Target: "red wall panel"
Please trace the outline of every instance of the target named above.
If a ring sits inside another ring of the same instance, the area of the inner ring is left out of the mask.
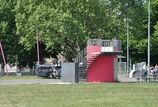
[[[101,55],[97,57],[94,61],[89,67],[87,73],[87,82],[114,82],[114,70],[113,72],[114,64],[114,56],[107,56]]]

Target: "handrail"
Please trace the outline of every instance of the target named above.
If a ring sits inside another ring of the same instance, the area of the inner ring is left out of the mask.
[[[121,52],[122,48],[121,44],[121,40],[102,40],[101,43],[101,45],[99,46],[104,47],[109,47],[116,48],[112,51],[115,52]],[[106,51],[105,50],[105,52],[106,52]]]
[[[85,48],[81,51],[80,51],[75,59],[75,62],[79,63],[79,66],[86,66],[86,59],[87,51],[87,47]],[[96,39],[96,40],[92,45],[98,44],[100,41],[100,39]]]
[[[109,40],[95,39],[89,39],[87,42],[87,46],[95,46],[108,47],[112,47],[116,49],[113,49],[113,52],[121,52],[121,47],[122,49],[121,44],[121,40]],[[78,53],[76,59],[75,57],[75,62],[79,63],[80,66],[85,66],[86,64],[86,58],[87,52],[87,48],[85,48],[80,52]],[[103,49],[103,51],[107,52],[111,51],[111,48],[106,48],[108,49]]]

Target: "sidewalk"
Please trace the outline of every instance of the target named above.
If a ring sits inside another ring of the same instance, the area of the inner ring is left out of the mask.
[[[119,82],[138,82],[140,81],[135,78],[129,78],[128,76],[122,75],[118,75],[118,78]]]

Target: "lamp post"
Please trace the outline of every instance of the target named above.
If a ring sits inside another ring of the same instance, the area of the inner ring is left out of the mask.
[[[148,2],[148,77],[150,73],[150,0]],[[149,83],[149,80],[148,81]]]
[[[0,41],[1,54],[2,54],[5,67],[5,69],[7,73],[8,76],[8,71],[6,62],[5,57],[3,51],[2,45]]]
[[[132,20],[129,18],[126,19],[127,27],[127,75],[129,72],[129,22]]]
[[[40,65],[40,61],[39,50],[39,46],[38,33],[38,29],[36,29],[36,33],[37,45],[37,51],[38,63],[38,67]]]

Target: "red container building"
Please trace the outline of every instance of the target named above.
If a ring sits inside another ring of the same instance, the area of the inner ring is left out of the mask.
[[[86,70],[85,68],[86,74],[86,81],[89,82],[116,82],[118,81],[117,76],[117,54],[118,56],[121,52],[121,41],[119,40],[111,40],[93,39],[89,39],[87,42],[87,46],[85,50],[83,50],[87,52],[83,52],[83,51],[79,54],[82,54],[77,56],[81,56],[80,57],[78,62],[84,65],[86,65]],[[84,59],[85,58],[86,58],[86,62]],[[87,56],[85,57],[83,57],[83,56]]]

